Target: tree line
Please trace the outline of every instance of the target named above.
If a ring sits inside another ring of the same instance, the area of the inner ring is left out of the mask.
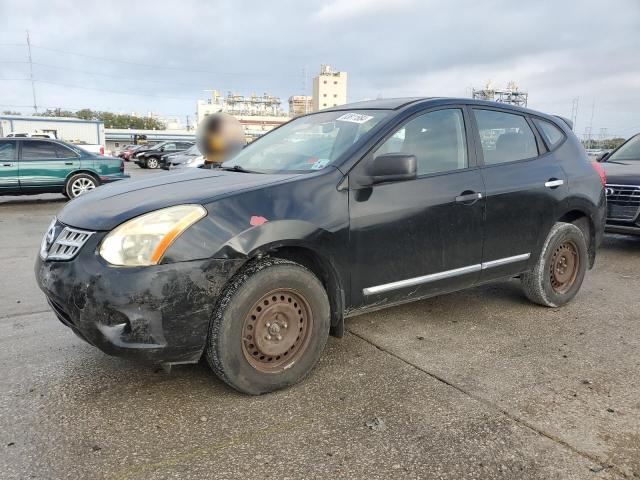
[[[44,112],[38,113],[37,116],[50,117],[59,117],[76,118],[84,120],[98,120],[104,122],[105,128],[161,130],[166,127],[162,122],[154,118],[145,117],[141,117],[125,114],[118,114],[110,112],[98,111],[94,111],[90,109],[82,109],[75,112],[61,109],[48,109]],[[2,114],[9,115],[21,115],[20,112],[5,110]]]

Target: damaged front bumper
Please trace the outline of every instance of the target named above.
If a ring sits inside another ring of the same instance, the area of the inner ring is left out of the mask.
[[[69,261],[47,261],[38,257],[35,266],[36,278],[49,303],[59,320],[74,331],[79,337],[108,354],[130,358],[149,363],[190,363],[198,361],[204,349],[210,320],[220,291],[244,261],[237,259],[207,259],[172,263],[146,267],[112,267],[96,254],[97,246],[105,234],[95,234],[85,244],[77,257]]]

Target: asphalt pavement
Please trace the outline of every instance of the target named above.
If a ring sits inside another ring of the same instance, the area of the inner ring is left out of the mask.
[[[204,365],[176,366],[171,372],[108,356],[81,341],[55,318],[34,280],[33,265],[43,232],[66,200],[60,194],[0,198],[0,479],[48,479],[357,478],[468,478],[541,479],[640,478],[640,238],[608,236],[576,300],[562,309],[548,309],[530,304],[520,292],[518,280],[481,287],[348,319],[344,339],[331,338],[319,365],[305,381],[293,388],[260,397],[244,396],[223,385]],[[144,171],[127,164],[133,176],[172,174],[164,171]]]

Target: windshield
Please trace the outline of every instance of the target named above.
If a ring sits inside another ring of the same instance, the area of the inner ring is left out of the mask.
[[[626,161],[631,160],[640,161],[640,135],[637,135],[631,139],[624,144],[607,159],[609,161]]]
[[[229,168],[234,167],[264,173],[287,172],[307,172],[323,169],[334,161],[351,146],[357,142],[370,130],[389,114],[389,111],[379,110],[355,110],[353,111],[334,111],[317,113],[295,119],[247,146],[235,156],[224,163],[223,167]]]
[[[200,152],[197,146],[198,145],[193,145],[184,152],[185,155],[194,156],[199,156],[200,154]]]

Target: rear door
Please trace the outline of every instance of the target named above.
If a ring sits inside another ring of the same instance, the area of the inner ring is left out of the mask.
[[[63,186],[69,174],[80,167],[80,159],[78,153],[63,145],[52,141],[44,140],[26,139],[21,141],[19,172],[20,185],[22,190],[41,189]]]
[[[486,188],[486,218],[484,232],[483,266],[481,281],[518,274],[525,270],[543,241],[559,214],[560,204],[566,196],[568,187],[564,171],[556,161],[554,155],[548,151],[528,117],[518,112],[481,107],[472,109],[477,128],[479,151],[483,165],[481,170]]]
[[[484,187],[472,148],[466,135],[468,121],[463,106],[448,106],[416,115],[394,132],[378,147],[355,167],[365,172],[368,163],[377,155],[388,153],[406,153],[416,155],[418,162],[418,176],[415,180],[384,183],[362,188],[349,188],[350,233],[350,249],[354,259],[351,277],[352,293],[351,302],[355,307],[389,303],[467,287],[478,281],[481,264],[484,199]],[[362,174],[354,169],[354,176]]]
[[[19,191],[17,142],[16,140],[0,139],[0,194],[5,193],[13,193]]]

